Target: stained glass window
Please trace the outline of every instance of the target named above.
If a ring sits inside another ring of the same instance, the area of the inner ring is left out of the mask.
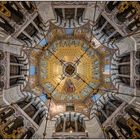
[[[72,35],[73,33],[73,29],[71,28],[66,28],[65,33],[66,31],[66,35]]]
[[[101,95],[100,94],[96,94],[92,96],[92,100],[95,102],[99,99]]]
[[[109,74],[110,72],[110,66],[109,65],[105,65],[104,68],[104,74]]]
[[[42,93],[39,98],[44,102],[47,100],[47,97],[45,93]]]
[[[39,43],[40,46],[43,47],[48,43],[48,40],[44,38],[45,39],[42,39]]]
[[[35,75],[36,71],[36,70],[35,66],[31,65],[30,68],[30,74],[31,76]]]

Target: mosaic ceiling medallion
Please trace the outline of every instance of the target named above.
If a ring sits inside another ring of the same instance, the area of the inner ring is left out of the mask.
[[[65,64],[64,62],[63,68],[63,72],[65,76],[70,77],[75,75],[77,71],[76,64],[75,62],[75,64],[71,62],[66,62]]]

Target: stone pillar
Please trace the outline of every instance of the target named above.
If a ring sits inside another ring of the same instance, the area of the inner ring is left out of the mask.
[[[22,33],[26,36],[32,41],[33,39],[29,34],[24,31]]]
[[[63,132],[65,132],[66,122],[66,118],[64,118],[63,128]]]
[[[117,63],[117,65],[130,65],[130,62],[123,62],[121,63]]]
[[[135,67],[135,63],[136,65],[135,59],[135,55],[133,50],[131,53],[130,51],[130,85],[131,87],[135,87],[135,82],[134,84],[135,78],[134,79],[135,75],[134,73],[136,72],[134,72],[135,70],[134,71]]]
[[[117,32],[116,29],[112,34],[111,32],[111,36],[110,34],[108,38],[107,36],[107,40],[106,38],[107,42],[108,42],[110,38],[114,36]]]
[[[75,132],[79,132],[78,131],[77,119],[75,118],[74,122],[75,120]]]
[[[108,117],[105,112],[101,109],[100,110],[102,114],[103,114],[106,119],[108,118]]]
[[[26,68],[25,68],[21,68],[22,73],[24,70],[26,72],[30,70]]]
[[[32,21],[33,26],[34,26],[39,33],[41,33],[40,29],[38,27],[34,21]]]
[[[24,122],[23,124],[24,119],[23,118],[18,116],[18,117],[13,120],[8,124],[7,123],[6,130],[5,132],[8,133],[8,132],[12,134],[13,131],[16,130],[17,130],[17,128],[24,126]]]
[[[13,108],[9,107],[7,108],[3,108],[2,112],[1,110],[0,113],[0,122],[6,121],[7,122],[6,120],[10,120],[8,118],[12,116],[15,112]]]
[[[108,22],[106,21],[103,25],[99,30],[99,32],[100,34],[103,29],[104,29]]]
[[[118,76],[123,77],[130,78],[130,75],[120,74],[118,74]]]
[[[120,2],[116,1],[118,2],[115,2],[111,1],[106,4],[108,5],[106,5],[109,10],[107,11],[111,13],[112,11],[113,10],[117,7]]]
[[[10,65],[19,66],[24,66],[24,64],[14,63],[10,63]]]
[[[34,120],[41,110],[39,109],[34,115],[32,118]]]
[[[77,13],[77,8],[75,8],[74,18],[76,21]]]
[[[34,133],[34,129],[33,128],[29,128],[28,130],[27,128],[27,131],[21,135],[20,139],[31,139]]]
[[[1,93],[0,95],[0,108],[1,108],[6,105],[6,104],[3,99],[3,95]]]
[[[93,139],[101,138],[102,140],[104,137],[104,135],[100,125],[96,118],[94,117],[92,120],[86,121],[85,120],[86,130],[88,133],[88,138]]]
[[[52,138],[52,135],[55,130],[55,121],[52,121],[48,120],[46,131],[47,134],[45,138]]]
[[[116,109],[117,109],[117,105],[116,107],[112,102],[108,101],[109,104]]]
[[[65,9],[63,7],[62,12],[63,18],[65,21]]]
[[[24,79],[24,75],[13,75],[15,76],[10,76],[11,80],[13,78],[18,78],[23,77]]]
[[[27,104],[23,109],[24,110],[28,108],[34,101],[33,99],[32,101]]]

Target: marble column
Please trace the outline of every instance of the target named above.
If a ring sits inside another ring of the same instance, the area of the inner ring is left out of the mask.
[[[118,63],[117,65],[130,65],[130,62],[120,62],[122,63]]]
[[[107,20],[99,30],[98,32],[101,33],[101,32],[105,27],[108,23]]]
[[[63,18],[65,21],[65,9],[63,7],[62,12]]]
[[[118,76],[123,77],[130,78],[130,75],[120,74],[118,74]]]
[[[10,63],[10,65],[19,66],[24,66],[24,64],[14,63]]]
[[[34,101],[33,99],[32,101],[27,104],[23,109],[24,110],[28,108]]]
[[[65,132],[66,124],[66,118],[64,118],[63,128],[63,132]]]
[[[32,118],[34,120],[37,116],[41,110],[39,109],[34,115]]]
[[[24,79],[24,75],[13,75],[15,76],[10,76],[10,79],[23,77]]]
[[[74,119],[75,125],[75,132],[78,132],[78,127],[77,122],[77,118]]]
[[[110,38],[114,36],[117,32],[116,29],[115,31],[111,33],[112,34],[108,36],[106,40],[106,42],[108,42]]]
[[[105,112],[101,109],[100,110],[101,112],[106,119],[108,118],[108,117]]]
[[[76,21],[77,17],[76,19],[77,15],[77,8],[75,8],[74,18]]]

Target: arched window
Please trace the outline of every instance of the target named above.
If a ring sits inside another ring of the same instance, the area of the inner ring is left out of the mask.
[[[136,12],[134,6],[133,8],[131,4],[130,6],[127,2],[123,2],[119,7],[119,9],[123,8],[127,6],[129,6],[122,11],[123,12],[118,12],[116,16],[116,17],[119,21],[120,22],[124,23],[128,18],[129,20],[129,17],[135,14],[135,12]],[[133,12],[130,11],[135,11]]]
[[[34,136],[35,130],[34,129],[30,127],[20,138],[23,139],[28,139],[32,138],[33,134]]]
[[[4,52],[0,51],[0,60],[3,60],[4,58]]]
[[[121,3],[118,1],[109,1],[108,3],[107,1],[106,7],[106,11],[110,13],[112,11]]]
[[[22,3],[21,4],[29,13],[33,13],[34,9],[35,9],[32,3],[32,2],[27,1],[23,1],[18,3]]]
[[[111,139],[119,139],[119,137],[116,132],[113,128],[110,127],[112,126],[108,127],[107,127],[105,131],[107,135],[108,138]]]
[[[119,118],[116,122],[117,127],[121,130],[120,131],[125,138],[131,138],[132,134],[132,131],[130,127],[128,126],[125,118],[121,117],[122,118]]]
[[[139,59],[140,59],[140,51],[137,51],[136,54],[136,58]]]
[[[5,69],[3,65],[0,65],[0,76],[3,76],[5,71]]]
[[[132,106],[127,106],[125,109],[125,110],[130,116],[133,120],[139,124],[140,124],[140,119],[139,121],[140,117],[140,112],[137,110]]]
[[[97,112],[96,110],[97,113],[96,114],[101,124],[103,124],[108,118],[109,117],[111,116],[113,112],[115,112],[118,107],[122,104],[122,101],[118,99],[111,97],[113,98],[109,97],[107,98],[109,98],[108,101],[103,101],[104,98],[101,99],[100,97],[99,101],[101,105],[102,103],[102,107],[98,107],[98,104],[97,107]]]
[[[26,76],[24,72],[21,70],[24,69],[25,64],[23,63],[27,60],[23,60],[25,59],[20,56],[17,56],[13,54],[10,54],[10,87],[18,85],[23,84],[23,83],[25,80],[25,76]]]
[[[9,135],[13,133],[14,130],[18,130],[16,129],[24,126],[23,120],[25,120],[20,116],[16,118],[5,126],[4,130],[6,134],[7,133]]]
[[[0,27],[5,31],[10,34],[14,33],[15,31],[15,30],[4,18],[0,17]]]
[[[135,68],[136,70],[136,74],[139,75],[140,75],[140,64],[135,66],[137,67]]]
[[[124,56],[122,56],[118,63],[118,72],[120,80],[128,86],[130,86],[130,54],[131,53],[127,54]]]
[[[15,3],[16,2],[7,2],[3,5],[10,11],[11,14],[10,18],[18,24],[20,25],[21,24],[24,22],[24,16],[21,11],[20,11],[18,7]]]
[[[103,124],[106,120],[107,119],[105,115],[103,114],[104,113],[98,110],[97,114],[96,114],[99,119],[100,123]]]
[[[2,122],[6,123],[8,121],[6,119],[11,116],[15,113],[15,110],[13,108],[9,107],[10,108],[5,108],[1,111],[0,112],[0,120],[1,124]]]
[[[78,116],[73,118],[70,113],[69,117],[67,116],[68,117],[60,116],[62,117],[58,119],[56,123],[55,133],[56,132],[85,132],[84,121],[82,118],[78,117]]]
[[[136,88],[138,88],[139,90],[140,86],[140,80],[136,80]]]

